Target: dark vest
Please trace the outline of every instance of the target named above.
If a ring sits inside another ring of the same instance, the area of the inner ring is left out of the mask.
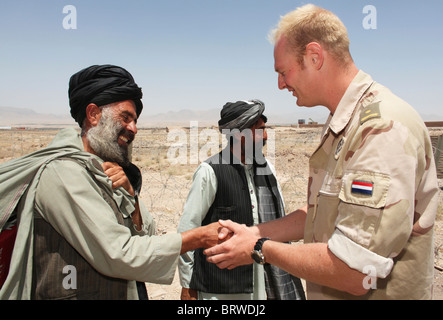
[[[127,280],[110,278],[97,272],[53,227],[40,216],[36,214],[34,219],[35,223],[34,230],[34,257],[33,278],[32,299],[42,300],[63,299],[90,300],[90,299],[119,300],[127,300]],[[63,282],[70,272],[63,273],[63,269],[67,266],[74,266],[76,277],[76,289],[66,288],[63,286]],[[108,203],[115,201],[103,191],[103,195]],[[114,212],[118,212],[117,205],[113,203]],[[119,218],[121,224],[123,217]]]
[[[217,178],[217,192],[214,201],[201,225],[207,225],[220,219],[225,220],[229,219],[235,222],[249,226],[253,226],[252,206],[247,181],[243,167],[239,164],[235,164],[229,159],[223,163],[222,156],[222,152],[210,158],[206,161],[213,169]],[[222,294],[253,293],[253,269],[252,265],[238,267],[232,270],[220,269],[214,264],[208,263],[202,249],[197,249],[194,253],[194,267],[190,285],[190,288],[203,292]],[[223,157],[230,156],[224,154]]]

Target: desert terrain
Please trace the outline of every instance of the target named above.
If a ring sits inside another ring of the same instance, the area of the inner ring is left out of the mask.
[[[216,139],[210,134],[217,131],[213,128],[185,128],[181,127],[171,128],[164,127],[140,129],[133,144],[132,155],[133,162],[141,168],[143,176],[143,186],[140,198],[148,209],[156,221],[158,234],[175,233],[180,220],[182,209],[192,182],[192,176],[199,163],[209,156],[205,151],[213,151],[218,150],[223,141]],[[270,142],[265,150],[265,154],[275,166],[285,201],[287,213],[304,205],[306,198],[309,156],[314,151],[320,140],[321,128],[304,128],[276,126],[269,128],[268,133]],[[23,130],[11,129],[9,130],[0,130],[0,163],[19,157],[46,146],[57,133],[57,129],[29,129]],[[439,205],[435,227],[434,300],[443,300],[443,192],[439,194]],[[180,285],[177,273],[172,285],[147,284],[150,300],[175,300],[180,298]],[[190,136],[198,138],[198,146],[189,147]],[[431,135],[443,135],[443,130],[430,129]],[[439,185],[443,188],[443,179],[439,179]],[[195,150],[199,150],[199,154],[195,154]]]

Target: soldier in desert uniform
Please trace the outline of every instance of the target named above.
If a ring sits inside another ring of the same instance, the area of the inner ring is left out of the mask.
[[[284,16],[274,34],[275,45],[274,56],[279,88],[289,90],[297,99],[297,105],[310,107],[322,105],[329,109],[330,115],[324,128],[320,145],[310,158],[307,206],[281,219],[249,228],[228,221],[222,223],[234,232],[234,236],[225,243],[205,251],[209,260],[222,268],[231,268],[253,262],[248,252],[259,252],[266,262],[277,266],[298,277],[307,279],[307,299],[431,299],[433,272],[433,227],[437,210],[438,186],[430,139],[426,126],[412,107],[356,67],[349,52],[349,41],[346,29],[340,20],[330,12],[312,5],[306,5]],[[303,239],[305,244],[293,247],[280,242]]]

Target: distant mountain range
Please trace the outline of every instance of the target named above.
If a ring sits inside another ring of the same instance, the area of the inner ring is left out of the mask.
[[[71,117],[69,113],[65,114],[48,114],[36,112],[30,109],[10,107],[0,107],[0,127],[56,127],[75,126],[77,125]],[[190,121],[197,121],[200,126],[206,126],[217,125],[220,115],[220,109],[196,110],[192,110],[186,109],[177,111],[169,111],[162,113],[153,114],[143,113],[138,121],[138,127],[145,127],[183,126],[190,126]],[[310,118],[320,123],[324,123],[327,117],[326,109],[305,109],[296,109],[293,113],[285,114],[272,114],[268,111],[265,112],[268,118],[268,124],[294,124],[298,123],[298,119],[306,119],[307,123]]]
[[[28,127],[41,126],[66,126],[75,125],[74,120],[68,115],[62,115],[48,114],[38,113],[30,109],[23,108],[7,107],[0,107],[0,126],[5,127],[9,126],[16,127],[24,126]]]
[[[219,119],[220,115],[220,110],[215,109],[203,110],[195,110],[183,109],[185,110],[173,111],[168,111],[163,113],[153,114],[142,113],[138,121],[139,126],[190,126],[190,121],[198,121],[199,125],[205,126],[216,125]]]
[[[10,107],[0,107],[0,127],[55,127],[78,126],[68,112],[65,114],[46,114],[36,112],[30,109]],[[186,109],[177,111],[168,111],[163,113],[149,114],[145,111],[141,116],[138,122],[138,127],[153,127],[176,126],[190,126],[190,121],[197,121],[200,126],[206,126],[217,125],[220,115],[220,109],[196,110],[190,110]],[[288,125],[293,124],[297,124],[299,119],[305,119],[307,123],[311,119],[316,122],[323,123],[327,120],[328,114],[326,108],[294,108],[294,111],[287,113],[272,112],[272,110],[266,110],[265,114],[268,116],[268,124]],[[436,115],[421,115],[425,121],[435,121],[443,118]]]

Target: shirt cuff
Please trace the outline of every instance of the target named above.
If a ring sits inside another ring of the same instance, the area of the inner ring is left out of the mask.
[[[340,230],[336,229],[332,236],[328,242],[328,247],[331,252],[351,268],[366,274],[368,269],[373,270],[377,273],[373,276],[380,278],[387,278],[393,267],[393,260],[379,255],[357,244],[345,236]]]

